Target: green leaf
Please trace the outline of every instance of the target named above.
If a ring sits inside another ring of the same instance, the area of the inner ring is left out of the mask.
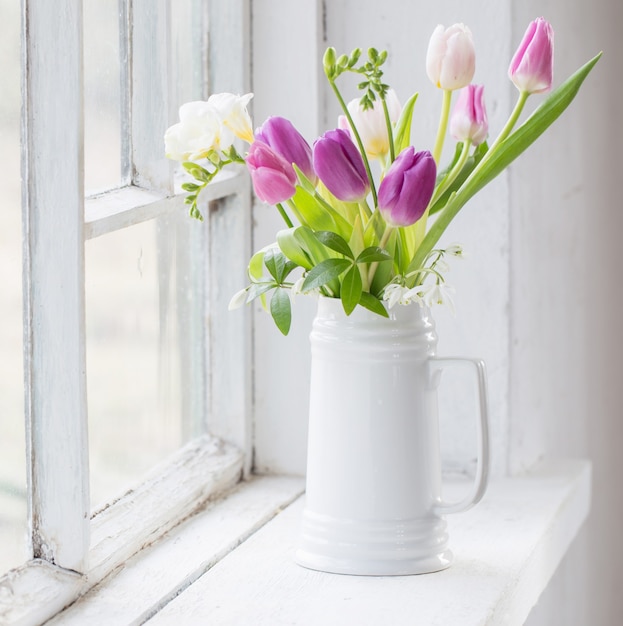
[[[267,282],[253,283],[249,286],[248,292],[247,301],[248,303],[260,296],[277,287],[277,284],[273,281],[265,281]]]
[[[352,226],[332,207],[327,202],[313,194],[310,193],[300,186],[297,186],[296,192],[292,199],[292,201],[305,224],[315,231],[332,231],[337,233],[346,238],[350,237]]]
[[[181,186],[183,190],[190,192],[195,192],[203,188],[199,185],[198,185],[194,183],[186,182],[181,185]]]
[[[285,289],[278,287],[275,291],[271,298],[270,305],[270,313],[277,327],[282,333],[283,335],[287,335],[289,331],[291,323],[291,305],[289,295]]]
[[[387,318],[390,317],[385,307],[380,300],[371,294],[367,292],[362,292],[360,298],[359,304],[372,312]]]
[[[377,246],[372,246],[363,250],[357,258],[355,262],[360,263],[383,262],[383,261],[392,260],[392,256],[385,250]]]
[[[472,154],[466,161],[461,171],[453,182],[448,188],[431,206],[429,210],[429,215],[435,214],[445,206],[453,192],[457,191],[460,187],[467,179],[471,173],[480,162],[488,150],[488,146],[485,141],[477,147]],[[461,151],[462,144],[458,143],[453,161],[447,169],[439,175],[438,180],[442,180],[456,162]]]
[[[272,248],[267,250],[264,257],[264,264],[273,278],[278,284],[282,283],[285,277],[287,269],[286,267],[287,259],[282,252]]]
[[[304,250],[306,250],[310,257],[312,267],[327,259],[332,257],[332,255],[326,247],[319,242],[312,230],[303,226],[295,228],[294,237]]]
[[[304,292],[313,290],[323,286],[333,280],[337,278],[345,271],[352,266],[352,262],[346,259],[330,258],[320,263],[310,270],[305,279],[302,286],[302,291]]]
[[[415,103],[418,97],[418,93],[414,93],[411,97],[405,104],[403,108],[395,129],[395,137],[394,139],[396,154],[398,154],[408,146],[410,145],[411,129],[412,120]]]
[[[349,258],[354,259],[354,256],[347,242],[339,235],[330,231],[319,231],[315,233],[316,238],[324,245],[329,248]]]
[[[282,230],[277,233],[277,240],[279,247],[286,257],[299,266],[307,270],[311,269],[313,266],[306,251],[297,240],[295,233],[296,230],[301,227]]]
[[[263,274],[263,262],[264,256],[268,247],[266,247],[261,250],[255,253],[252,257],[249,263],[248,268],[248,273],[252,280],[258,280],[262,278]]]
[[[359,303],[363,288],[361,275],[359,269],[356,265],[353,265],[346,273],[342,281],[341,291],[340,294],[344,310],[347,315],[349,315]]]

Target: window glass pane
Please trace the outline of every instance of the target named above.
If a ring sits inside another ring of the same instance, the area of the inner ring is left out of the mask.
[[[119,11],[118,2],[114,0],[91,0],[83,3],[84,39],[84,54],[85,184],[86,195],[114,188],[121,186],[121,112],[119,29]]]
[[[92,505],[97,507],[138,481],[146,471],[200,431],[205,402],[202,382],[204,373],[202,283],[198,270],[201,266],[201,225],[188,218],[184,209],[178,217],[159,218],[86,242],[87,368]]]
[[[0,83],[3,87],[0,102],[0,168],[3,182],[0,197],[0,333],[0,573],[26,561],[26,478],[22,352],[21,236],[20,165],[20,16],[19,3],[12,0],[0,0]]]

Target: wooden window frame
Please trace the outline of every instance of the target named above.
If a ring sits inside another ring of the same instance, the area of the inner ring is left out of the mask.
[[[24,250],[24,336],[29,529],[31,560],[0,578],[0,590],[10,590],[0,598],[0,617],[11,623],[40,623],[56,613],[134,553],[251,470],[251,384],[250,313],[226,316],[230,292],[218,287],[242,279],[251,247],[251,191],[246,173],[239,171],[215,181],[203,196],[204,222],[200,225],[206,253],[205,295],[208,324],[206,336],[208,427],[204,435],[186,445],[171,461],[155,469],[144,484],[92,516],[90,511],[87,425],[85,321],[85,240],[186,208],[170,162],[163,158],[162,133],[177,115],[168,34],[171,0],[120,0],[121,28],[132,43],[125,59],[126,98],[122,97],[122,110],[129,114],[125,136],[127,161],[121,164],[127,184],[122,188],[84,200],[84,145],[82,0],[22,0],[22,178]],[[210,71],[201,92],[249,91],[249,0],[196,0],[195,5],[210,26],[203,57]]]

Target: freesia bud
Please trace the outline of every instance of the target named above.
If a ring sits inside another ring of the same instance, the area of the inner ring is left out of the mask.
[[[512,59],[508,72],[511,80],[521,92],[534,93],[540,93],[548,91],[551,87],[553,78],[553,42],[554,34],[551,25],[541,17],[531,22],[518,49]]]
[[[247,106],[254,94],[250,93],[240,96],[229,93],[220,93],[209,96],[208,103],[216,111],[220,118],[222,125],[230,131],[237,137],[249,143],[253,143],[253,134],[251,120],[247,110]],[[233,137],[229,144],[233,143]],[[230,146],[221,146],[224,148]]]
[[[314,185],[317,179],[312,162],[312,152],[310,146],[290,121],[282,117],[275,116],[268,118],[255,134],[256,141],[261,141],[268,145],[288,162],[296,165]]]
[[[373,108],[364,110],[360,99],[354,99],[348,103],[348,110],[358,131],[366,153],[372,159],[384,158],[389,152],[390,146],[387,125],[381,100],[378,98],[374,101]],[[386,102],[391,123],[395,124],[400,116],[401,110],[401,105],[394,89],[389,89],[386,96]],[[350,127],[345,117],[341,115],[337,125],[350,131]]]
[[[470,139],[473,145],[478,145],[486,139],[488,132],[488,123],[484,100],[484,87],[481,85],[469,85],[461,90],[454,109],[450,122],[450,131],[454,138],[458,141],[464,142]]]
[[[317,175],[330,192],[339,200],[350,202],[357,202],[363,200],[369,192],[370,186],[363,160],[357,148],[350,138],[349,133],[342,129],[336,129],[327,132],[321,137],[315,141],[313,148],[313,164]]]
[[[400,153],[388,170],[380,185],[378,193],[378,208],[388,225],[395,227],[412,225],[423,215],[430,201],[434,190],[436,179],[436,165],[434,159],[429,151],[416,152],[413,147],[409,146]]]
[[[250,147],[246,160],[256,195],[264,202],[271,204],[276,204],[290,199],[295,194],[296,176],[291,164],[284,159],[263,142],[256,140]]]
[[[426,59],[426,68],[428,77],[436,86],[445,90],[455,90],[467,86],[472,80],[475,70],[475,51],[471,30],[462,24],[456,24],[446,29],[441,24],[436,27],[430,39]]]

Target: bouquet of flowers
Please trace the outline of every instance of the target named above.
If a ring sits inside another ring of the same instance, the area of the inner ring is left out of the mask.
[[[516,126],[529,95],[550,91],[553,73],[553,31],[551,25],[541,17],[530,24],[507,72],[519,91],[517,103],[504,127],[490,145],[483,86],[471,84],[475,69],[475,53],[471,31],[462,24],[436,28],[431,37],[426,58],[427,75],[442,94],[440,120],[433,150],[418,150],[410,144],[411,127],[417,92],[402,107],[395,92],[383,80],[383,66],[388,53],[370,48],[364,61],[360,49],[338,56],[334,48],[327,48],[323,61],[325,75],[343,110],[337,128],[327,131],[310,146],[289,120],[271,116],[254,133],[247,107],[252,95],[215,94],[206,102],[189,102],[180,107],[180,122],[167,130],[165,137],[166,156],[178,161],[196,181],[184,183],[191,215],[202,219],[197,203],[201,191],[224,168],[234,164],[247,164],[257,198],[278,208],[286,227],[277,233],[276,242],[253,255],[248,268],[250,284],[233,297],[230,308],[261,298],[282,334],[288,334],[291,322],[291,294],[314,293],[340,299],[347,316],[359,305],[384,317],[395,304],[453,304],[443,276],[448,257],[463,255],[460,245],[436,247],[441,235],[465,203],[509,165],[558,118],[575,97],[583,81],[601,55],[595,56],[548,96],[525,122]],[[345,73],[359,74],[362,95],[346,104],[337,82]],[[441,159],[448,130],[457,143],[453,154],[444,165]],[[236,136],[250,145],[244,156],[234,145]],[[452,110],[453,91],[461,91]],[[374,176],[370,165],[379,163]]]

